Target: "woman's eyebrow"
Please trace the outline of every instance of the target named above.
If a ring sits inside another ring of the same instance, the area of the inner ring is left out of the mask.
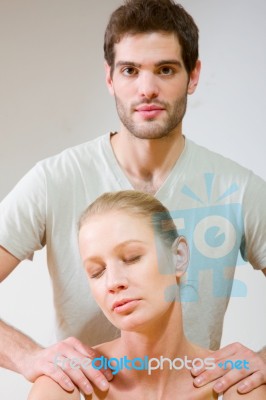
[[[131,239],[124,241],[119,243],[119,244],[114,247],[115,250],[119,250],[125,247],[130,244],[137,244],[146,245],[147,247],[148,243],[147,242],[136,239]],[[84,260],[84,264],[88,262],[92,262],[99,263],[99,265],[102,261],[101,257],[96,255],[94,257],[93,255],[88,257]]]
[[[128,245],[129,244],[135,244],[133,243],[142,244],[147,244],[149,243],[136,239],[130,239],[119,243],[116,247],[117,248],[124,247]]]
[[[87,262],[92,262],[99,263],[99,265],[102,261],[100,257],[98,256],[91,256],[87,257],[84,261],[85,265]]]

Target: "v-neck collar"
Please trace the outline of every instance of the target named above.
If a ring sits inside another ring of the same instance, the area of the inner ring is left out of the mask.
[[[185,144],[183,150],[172,169],[161,186],[154,195],[157,199],[162,199],[170,194],[172,185],[176,185],[177,181],[181,178],[185,169],[185,166],[187,162],[190,146],[190,142],[185,136]],[[135,190],[118,161],[112,147],[111,142],[111,135],[116,134],[111,132],[105,135],[104,146],[105,153],[111,166],[112,166],[112,171],[114,175],[116,180],[119,184],[121,186],[121,190],[129,189],[130,190]]]

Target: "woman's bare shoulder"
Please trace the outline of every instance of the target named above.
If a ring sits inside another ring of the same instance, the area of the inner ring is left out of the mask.
[[[37,379],[33,385],[28,397],[28,400],[54,400],[55,398],[58,400],[80,400],[80,394],[77,388],[73,392],[68,392],[62,389],[60,385],[50,378],[46,376],[42,376]]]
[[[112,356],[115,354],[116,354],[116,349],[119,349],[120,338],[117,338],[117,339],[107,342],[102,343],[93,347],[95,349],[101,354],[107,357]]]
[[[84,397],[82,396],[77,388],[71,392],[67,392],[63,389],[54,381],[50,378],[46,376],[41,376],[34,383],[30,392],[27,400],[79,400],[83,399],[88,400],[100,400],[115,399],[115,397],[111,396],[109,391],[105,392],[99,391],[97,387],[92,384],[94,390],[92,394]]]

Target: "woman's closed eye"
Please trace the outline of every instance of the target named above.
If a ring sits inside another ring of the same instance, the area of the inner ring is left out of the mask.
[[[126,257],[122,260],[126,263],[129,264],[134,263],[140,260],[141,259],[141,255],[136,255],[134,256]]]
[[[105,270],[106,269],[103,269],[99,271],[92,274],[89,274],[90,278],[94,279],[92,278],[98,278],[102,276]]]
[[[87,266],[86,269],[87,275],[88,273],[89,278],[98,278],[102,276],[106,268],[104,267],[106,266]]]

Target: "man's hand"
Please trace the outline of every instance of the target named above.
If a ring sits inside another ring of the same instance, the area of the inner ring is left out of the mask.
[[[83,392],[88,395],[92,393],[93,389],[90,383],[91,382],[102,391],[108,390],[109,386],[108,380],[111,380],[113,376],[110,370],[97,370],[92,367],[90,360],[100,356],[97,351],[83,344],[77,338],[70,337],[65,340],[45,349],[42,348],[34,351],[31,355],[27,357],[27,363],[25,361],[23,375],[27,379],[33,383],[40,375],[45,375],[51,378],[59,384],[64,389],[68,391],[74,390],[74,384]]]
[[[213,388],[217,393],[222,393],[235,384],[239,383],[237,387],[238,392],[242,394],[247,393],[260,386],[261,385],[266,383],[266,351],[265,349],[258,353],[252,351],[239,343],[233,343],[215,352],[210,356],[214,358],[216,365],[215,369],[209,370],[204,369],[192,370],[192,375],[195,376],[194,383],[195,386],[200,387],[212,381],[215,381]]]

